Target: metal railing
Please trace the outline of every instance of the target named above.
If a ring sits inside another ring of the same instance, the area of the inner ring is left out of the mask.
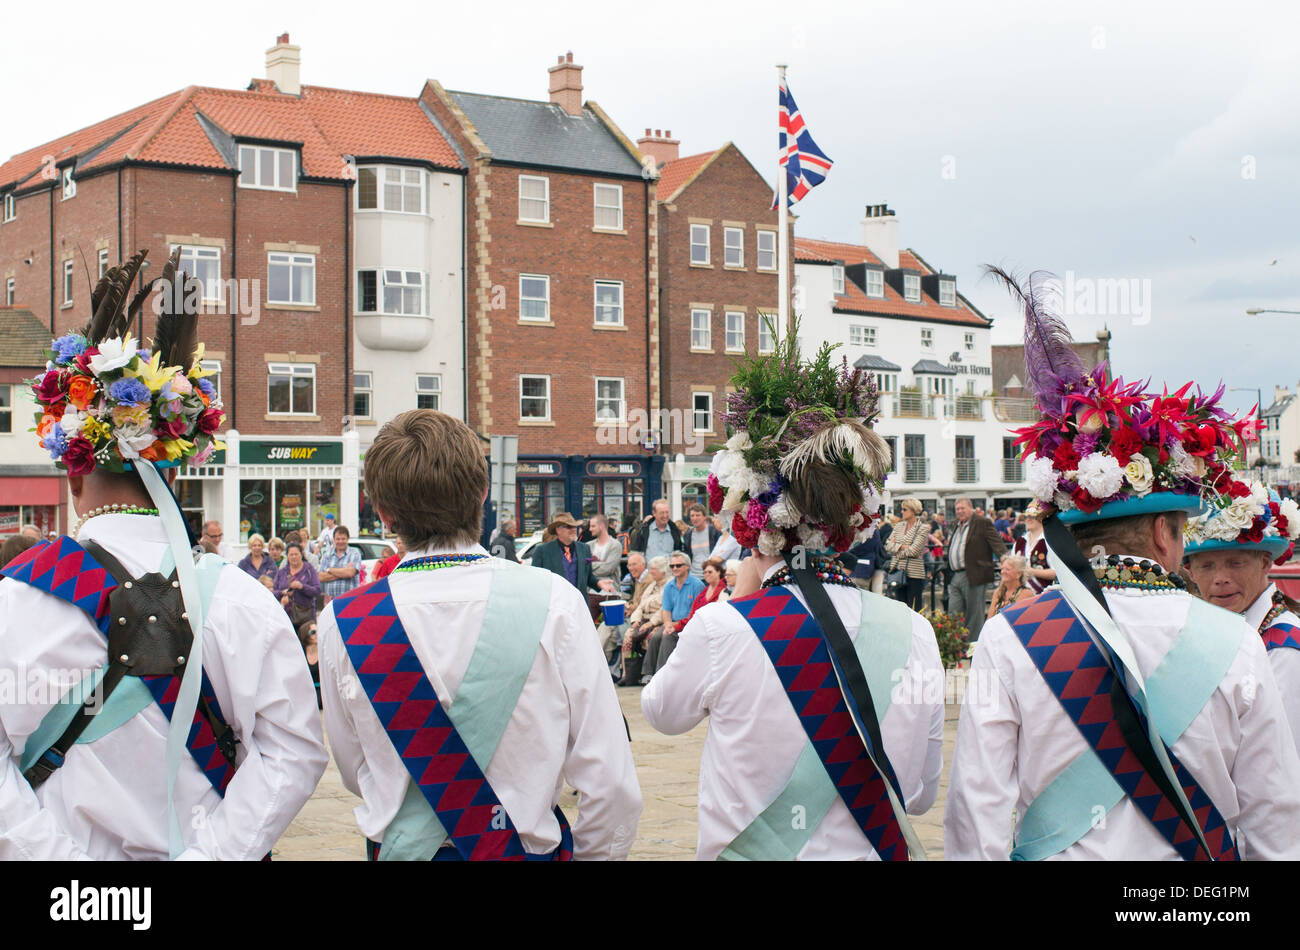
[[[959,420],[983,420],[983,399],[977,396],[966,395],[957,397],[955,403],[955,418]]]
[[[1024,468],[1023,463],[1018,459],[1012,459],[1004,458],[1002,461],[1002,478],[1003,482],[1020,482],[1024,480]]]
[[[994,396],[993,401],[993,412],[996,420],[1006,422],[1030,422],[1038,420],[1041,414],[1037,408],[1033,399],[1026,398]]]
[[[911,457],[903,459],[904,465],[904,481],[908,483],[927,482],[930,476],[930,459]]]
[[[959,483],[972,483],[978,481],[979,475],[979,460],[971,458],[954,458],[954,471],[955,481]]]
[[[918,392],[899,392],[893,398],[893,416],[898,417],[923,418],[933,418],[934,414],[931,400]]]

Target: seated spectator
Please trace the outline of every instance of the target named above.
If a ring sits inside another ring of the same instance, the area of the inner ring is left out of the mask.
[[[279,598],[295,629],[316,619],[316,599],[322,589],[315,569],[304,558],[302,544],[296,540],[287,545],[287,564],[277,572],[273,593]]]
[[[712,558],[721,558],[724,562],[734,559],[740,559],[743,548],[730,532],[730,519],[720,513],[712,517],[713,526],[719,532],[719,536],[708,556]]]
[[[623,674],[619,685],[628,686],[638,685],[640,681],[644,646],[648,638],[662,626],[662,599],[667,579],[668,558],[661,555],[650,559],[647,569],[650,575],[650,582],[645,589],[639,602],[629,617],[623,641]]]
[[[265,541],[262,535],[255,533],[248,537],[249,553],[238,563],[238,567],[265,585],[269,591],[273,589],[278,567],[275,562],[265,550]]]
[[[603,617],[597,631],[597,637],[605,652],[612,673],[617,681],[620,661],[620,648],[627,625],[629,616],[639,604],[651,582],[651,576],[646,566],[644,555],[639,552],[634,552],[629,556],[628,563],[629,574],[624,578],[624,585],[631,584],[630,589],[624,589],[621,594],[629,601],[625,606],[625,622],[612,627],[604,622]]]
[[[1003,610],[1018,602],[1034,596],[1034,591],[1028,586],[1026,576],[1027,560],[1022,556],[1013,554],[1002,557],[1000,565],[1001,583],[993,593],[986,619],[990,619]]]
[[[724,577],[726,582],[726,593],[729,599],[733,594],[738,578],[738,574],[741,562],[739,559],[731,559],[726,562],[724,573]]]
[[[684,552],[674,552],[668,559],[673,578],[665,585],[661,614],[662,626],[648,639],[642,679],[643,683],[666,663],[677,643],[677,634],[691,614],[696,598],[705,588],[705,583],[689,574],[691,562]],[[720,578],[721,570],[715,565],[715,574]]]

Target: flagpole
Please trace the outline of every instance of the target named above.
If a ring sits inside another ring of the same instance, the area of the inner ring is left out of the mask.
[[[788,224],[788,177],[785,166],[780,161],[789,153],[789,138],[787,133],[784,150],[779,148],[778,170],[779,220],[778,245],[778,284],[779,300],[778,325],[774,330],[775,341],[780,340],[789,326],[790,312]],[[777,64],[780,88],[784,86],[787,66],[783,64]]]

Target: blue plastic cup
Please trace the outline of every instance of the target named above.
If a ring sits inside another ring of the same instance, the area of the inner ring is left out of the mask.
[[[625,609],[626,604],[622,599],[604,601],[600,603],[602,610],[604,621],[608,626],[613,627],[618,626],[624,623]]]

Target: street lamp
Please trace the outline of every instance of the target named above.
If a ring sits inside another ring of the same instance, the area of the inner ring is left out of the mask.
[[[1257,308],[1251,308],[1246,310],[1246,315],[1257,315],[1263,313],[1268,313],[1291,314],[1300,315],[1300,311],[1294,310],[1269,309]]]

